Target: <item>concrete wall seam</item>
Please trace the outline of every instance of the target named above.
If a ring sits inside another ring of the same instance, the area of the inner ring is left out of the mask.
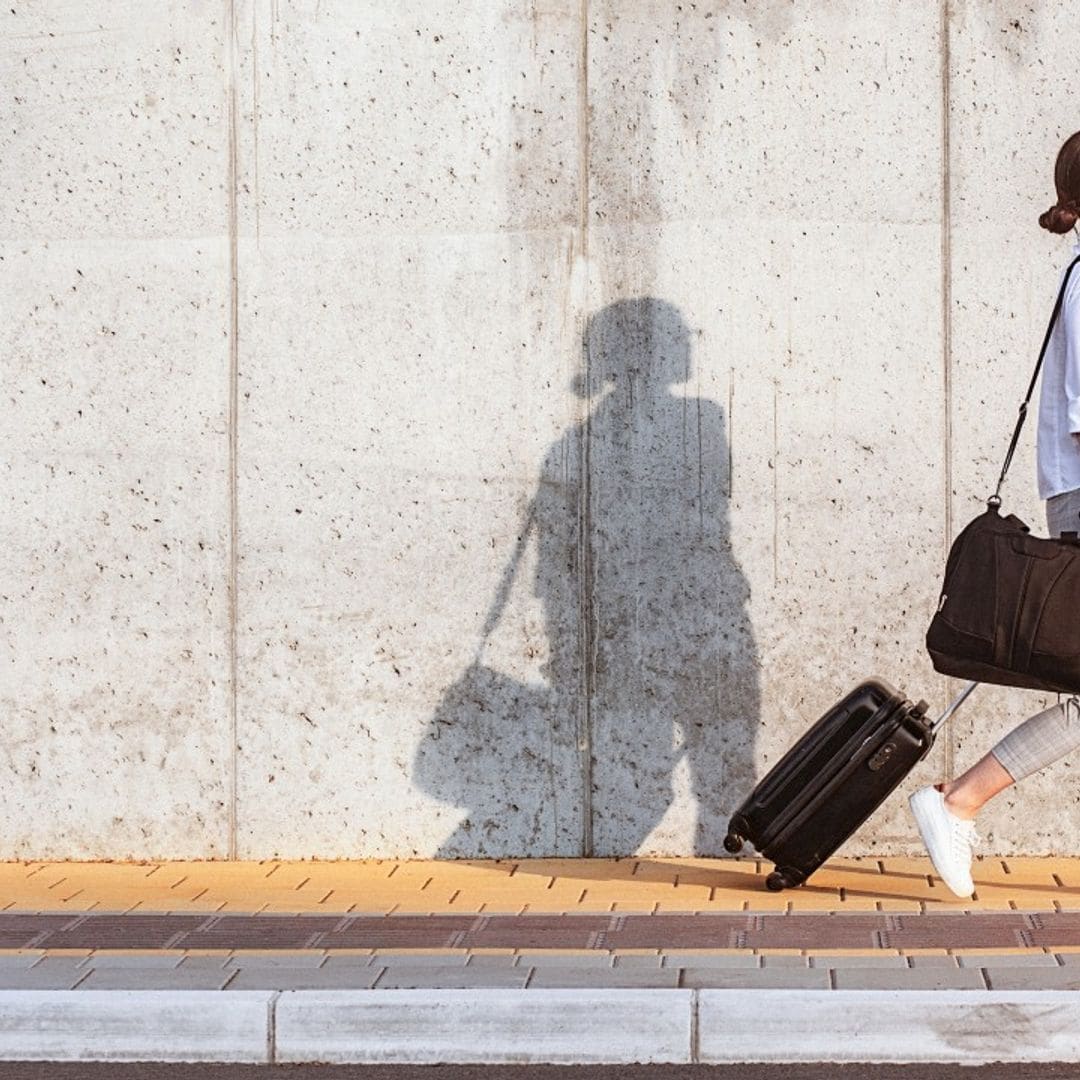
[[[238,399],[239,363],[239,293],[238,160],[237,15],[235,0],[224,0],[224,14],[226,25],[226,53],[225,60],[228,119],[228,172],[226,181],[229,239],[229,366],[228,370],[229,494],[229,585],[229,691],[228,812],[228,859],[237,859],[238,805],[238,581],[239,544],[238,517],[239,408]]]
[[[940,50],[941,54],[941,144],[942,227],[941,238],[941,291],[943,398],[943,439],[944,527],[942,533],[942,566],[953,536],[952,511],[952,382],[951,329],[952,325],[951,212],[950,168],[951,164],[950,131],[951,85],[950,35],[951,31],[950,0],[941,0]],[[951,722],[943,740],[943,757],[945,774],[952,777],[955,767],[955,742]],[[956,680],[945,680],[947,690]],[[947,704],[942,699],[942,712]]]
[[[581,430],[581,446],[577,454],[581,463],[579,518],[580,554],[582,569],[579,581],[580,599],[579,609],[583,678],[580,727],[578,742],[580,776],[582,832],[581,857],[591,857],[594,851],[593,838],[592,714],[596,660],[596,628],[593,607],[593,553],[591,543],[592,530],[590,509],[591,489],[591,412],[586,404]],[[589,0],[580,0],[579,14],[578,128],[579,208],[577,238],[578,256],[585,278],[580,294],[587,303],[589,297],[590,161],[589,40]],[[582,308],[575,312],[574,324],[579,340],[584,340],[587,311]],[[590,383],[590,358],[587,344],[583,351],[585,385]]]

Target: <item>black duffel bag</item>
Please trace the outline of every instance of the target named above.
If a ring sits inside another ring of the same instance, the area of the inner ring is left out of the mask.
[[[991,506],[962,531],[950,550],[939,607],[927,633],[927,647],[937,672],[970,680],[1057,692],[1080,693],[1080,544],[1075,533],[1065,533],[1060,540],[1032,536],[1027,526],[1013,514],[1003,517]]]
[[[1023,403],[994,495],[988,501],[987,510],[970,522],[954,541],[949,554],[938,609],[931,622],[925,641],[935,669],[942,674],[988,683],[1067,693],[1080,693],[1080,544],[1075,531],[1050,539],[1032,536],[1027,525],[1014,515],[1000,516],[1000,491],[1016,447],[1070,275],[1080,260],[1077,256],[1066,270],[1026,397]]]

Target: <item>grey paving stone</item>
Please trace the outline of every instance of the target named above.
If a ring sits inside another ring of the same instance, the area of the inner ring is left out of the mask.
[[[986,985],[979,970],[941,967],[927,967],[911,969],[890,969],[856,968],[834,969],[832,973],[836,990],[862,989],[879,990],[916,990],[957,989],[986,990]]]
[[[469,954],[466,966],[470,968],[484,967],[499,968],[508,968],[517,966],[517,956],[512,954],[481,954]]]
[[[767,968],[804,968],[809,966],[809,957],[805,956],[787,955],[782,954],[778,955],[761,955],[762,967]]]
[[[404,958],[398,957],[392,954],[386,956],[374,957],[370,955],[328,952],[324,962],[320,967],[364,967],[373,966],[381,968],[396,962],[400,963]]]
[[[87,957],[83,956],[44,956],[35,964],[31,970],[42,972],[51,972],[56,973],[71,972],[86,973],[84,964]]]
[[[305,967],[289,968],[278,966],[263,966],[245,970],[240,969],[225,990],[300,990],[323,989],[371,989],[384,969],[375,967],[341,966],[333,969]]]
[[[994,956],[990,955],[961,955],[957,957],[961,968],[1019,968],[1026,967],[1055,968],[1059,966],[1054,956],[1050,954],[1039,953],[1035,954],[1019,954]]]
[[[377,966],[392,967],[419,968],[424,966],[447,967],[464,967],[469,955],[463,951],[455,954],[396,954],[392,953],[375,955],[370,962]],[[363,957],[338,957],[330,954],[327,959],[327,965],[338,966],[338,964],[346,965],[352,962],[355,966]]]
[[[160,953],[135,954],[131,953],[111,953],[107,954],[92,954],[82,965],[82,969],[130,968],[174,969],[181,963],[182,956],[178,954]]]
[[[1018,968],[986,968],[986,976],[991,988],[995,990],[1080,990],[1080,968],[1074,966],[1049,968],[1034,967]]]
[[[911,955],[906,958],[911,968],[945,968],[954,969],[959,966],[957,957],[950,955]]]
[[[375,985],[375,989],[408,988],[472,988],[483,987],[506,988],[521,988],[525,986],[530,969],[522,968],[467,968],[463,966],[445,966],[426,965],[413,968],[396,966],[385,969]]]
[[[800,968],[788,966],[754,970],[723,969],[715,967],[692,968],[683,970],[681,984],[685,988],[758,989],[828,989],[830,985],[829,971],[821,969]]]
[[[664,954],[662,967],[685,968],[755,969],[760,967],[761,957],[755,954],[746,953],[734,954]]]
[[[518,967],[556,968],[561,967],[588,967],[611,968],[613,964],[613,955],[605,950],[590,954],[571,954],[546,951],[544,952],[525,952],[518,955]]]
[[[88,969],[80,969],[57,967],[45,969],[40,966],[24,970],[13,968],[0,969],[0,990],[26,989],[59,990],[73,989],[79,981],[88,976]]]
[[[815,968],[833,969],[846,968],[900,968],[907,969],[908,965],[905,957],[897,955],[886,954],[880,955],[833,955],[823,954],[810,957],[810,967]]]
[[[232,953],[225,952],[217,954],[186,955],[181,962],[180,969],[201,969],[216,970],[225,968]]]
[[[660,968],[662,957],[658,954],[630,954],[626,955],[614,955],[614,967],[618,969],[623,968]]]
[[[1065,953],[1055,954],[1055,956],[1061,966],[1068,967],[1080,967],[1080,954]]]
[[[78,989],[171,990],[222,989],[235,972],[230,970],[201,968],[185,969],[181,967],[169,970],[146,968],[118,968],[112,967],[93,971],[79,984]]]
[[[326,958],[326,954],[322,952],[313,952],[293,953],[289,952],[269,953],[250,953],[240,952],[232,955],[226,962],[225,967],[249,970],[261,968],[287,968],[292,970],[302,968],[311,969],[320,967]]]
[[[611,988],[615,987],[662,988],[673,988],[679,986],[679,969],[657,967],[653,968],[639,967],[617,968],[536,968],[528,984],[529,988]]]
[[[23,953],[0,953],[0,969],[8,968],[19,969],[25,969],[35,964],[38,960],[42,958],[42,954],[38,952],[25,952]]]

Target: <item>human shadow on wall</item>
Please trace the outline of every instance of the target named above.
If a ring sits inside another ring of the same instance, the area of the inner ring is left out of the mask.
[[[692,394],[692,332],[676,307],[653,297],[613,302],[587,320],[582,369],[573,390],[591,404],[587,416],[552,445],[485,622],[484,639],[494,630],[520,572],[531,533],[537,546],[531,586],[542,607],[547,644],[542,683],[530,683],[487,666],[480,651],[458,680],[444,692],[415,755],[412,779],[428,793],[467,812],[436,852],[439,858],[686,853],[689,825],[680,821],[641,848],[671,805],[678,770],[696,807],[691,849],[698,855],[720,855],[728,816],[754,783],[754,740],[759,724],[758,658],[748,613],[749,587],[731,549],[728,519],[730,468],[724,414],[716,402]]]

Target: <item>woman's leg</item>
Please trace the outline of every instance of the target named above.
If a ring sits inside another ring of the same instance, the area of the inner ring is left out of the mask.
[[[938,874],[957,896],[970,896],[974,889],[970,871],[973,849],[978,840],[972,820],[986,802],[1005,788],[1080,748],[1080,697],[1073,697],[1033,716],[1012,730],[979,761],[958,778],[916,791],[909,800],[919,831]],[[1080,522],[1080,488],[1046,501],[1047,526],[1051,536],[1060,536],[1063,531],[1077,530]]]
[[[1012,730],[978,762],[959,777],[939,786],[947,809],[961,820],[971,820],[988,800],[1012,784],[1045,768],[1080,747],[1080,698],[1072,697],[1034,715]]]
[[[987,753],[983,758],[959,777],[938,786],[944,797],[944,804],[951,813],[962,820],[972,820],[981,807],[991,798],[1013,784],[1015,780],[993,753]]]
[[[998,792],[1080,747],[1080,698],[1075,697],[1032,716],[1010,732],[986,755],[963,775],[949,782],[922,788],[911,796],[909,803],[921,836],[935,869],[950,890],[959,896],[968,897],[975,891],[971,874],[972,854],[978,840],[972,820],[980,808]]]

